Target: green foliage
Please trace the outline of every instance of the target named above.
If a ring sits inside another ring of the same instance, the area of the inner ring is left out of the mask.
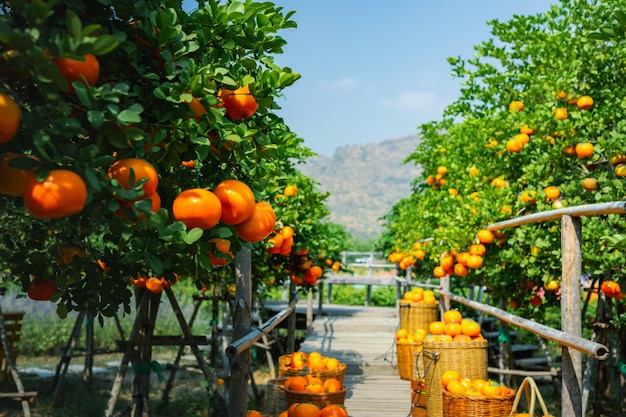
[[[624,107],[620,105],[626,94],[623,69],[626,64],[626,50],[613,44],[598,42],[588,35],[617,18],[622,24],[618,1],[595,1],[567,0],[554,5],[547,13],[514,17],[508,21],[490,21],[492,37],[475,47],[475,55],[468,59],[454,57],[449,60],[454,76],[461,80],[460,98],[447,107],[441,119],[420,125],[422,140],[408,160],[423,167],[423,173],[415,178],[413,194],[397,203],[385,217],[386,229],[378,245],[387,253],[396,252],[411,253],[416,242],[432,239],[424,247],[428,257],[413,268],[415,276],[431,276],[443,253],[468,251],[480,228],[509,219],[556,208],[625,200],[626,191],[625,179],[617,175],[610,161],[613,156],[624,153]],[[491,291],[494,301],[502,297],[517,300],[528,307],[531,295],[542,293],[543,285],[561,276],[561,232],[558,220],[497,230],[495,242],[487,245],[482,267],[459,279],[464,283],[484,285]],[[594,277],[613,270],[615,280],[623,281],[626,256],[618,247],[617,237],[624,234],[623,215],[585,216],[582,231],[583,270]],[[506,144],[526,125],[535,131],[519,152],[507,151]],[[544,292],[541,306],[529,308],[522,313],[538,318],[559,300],[555,292]],[[578,157],[570,152],[571,147],[582,142],[591,142],[595,149],[591,157]],[[543,192],[546,186],[558,186],[562,195],[554,203]],[[600,185],[596,191],[581,188],[582,180],[589,177],[596,178]],[[576,99],[589,95],[595,104],[589,109],[578,108]],[[570,113],[566,119],[555,119],[553,111],[561,106]],[[509,110],[509,104],[515,100],[524,103],[523,111]],[[494,186],[496,180],[505,181],[502,188]],[[447,172],[439,174],[438,167],[445,167]]]
[[[132,293],[128,280],[141,274],[174,280],[174,276],[191,280],[196,287],[232,284],[232,265],[216,268],[208,258],[211,237],[229,238],[234,254],[244,246],[263,254],[265,247],[238,238],[232,225],[220,224],[208,230],[190,229],[172,217],[171,203],[181,191],[197,187],[212,190],[221,180],[235,178],[251,186],[257,201],[283,204],[273,199],[277,189],[296,179],[302,191],[294,213],[276,206],[279,222],[298,225],[298,247],[311,247],[315,256],[343,249],[345,234],[321,220],[328,215],[324,195],[316,190],[317,184],[300,174],[295,165],[313,154],[275,112],[279,107],[275,99],[301,75],[273,62],[286,43],[277,33],[297,26],[289,13],[269,2],[237,1],[221,2],[213,0],[199,3],[195,11],[185,12],[178,1],[63,0],[3,3],[0,18],[0,90],[12,96],[22,109],[22,122],[16,138],[0,145],[0,151],[36,156],[36,167],[26,167],[27,158],[19,159],[15,167],[36,169],[36,177],[43,180],[52,169],[62,168],[74,171],[84,180],[89,194],[84,210],[70,217],[47,220],[31,217],[21,198],[0,197],[0,222],[7,226],[0,242],[0,268],[11,271],[2,280],[17,283],[26,291],[32,277],[55,280],[58,290],[52,299],[57,305],[57,314],[63,317],[74,311],[89,311],[101,323],[121,310],[130,313]],[[154,212],[141,187],[144,180],[124,185],[106,175],[115,160],[134,157],[150,162],[158,173],[161,208]],[[83,59],[86,54],[94,54],[99,61],[99,80],[93,87],[74,80],[72,94],[55,61],[61,58]],[[252,115],[242,120],[229,116],[220,101],[219,91],[247,86],[259,107]],[[65,266],[58,263],[60,245],[77,245],[86,253]],[[207,114],[199,114],[188,105],[195,98]],[[181,161],[196,161],[194,168],[181,167]],[[261,281],[263,267],[254,278]]]

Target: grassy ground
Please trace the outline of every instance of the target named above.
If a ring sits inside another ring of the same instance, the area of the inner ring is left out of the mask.
[[[53,378],[59,359],[54,357],[20,360],[18,366],[25,391],[36,391],[38,395],[29,405],[32,417],[67,417],[98,416],[103,415],[110,397],[115,377],[119,369],[122,354],[97,355],[94,359],[94,374],[91,382],[83,381],[84,358],[74,358],[61,387],[58,404],[54,404],[53,395],[55,389]],[[151,376],[151,385],[149,409],[152,417],[170,416],[185,417],[210,417],[215,407],[210,400],[212,396],[204,377],[197,367],[177,372],[169,397],[169,406],[162,409],[162,397],[170,371],[165,364],[174,362],[175,352],[157,354],[154,358],[163,366],[163,381],[153,372]],[[132,394],[132,372],[129,368],[115,407],[116,413],[130,405]],[[13,399],[0,399],[0,417],[12,417],[23,416],[21,403]],[[268,378],[266,368],[254,371],[255,380],[262,389]],[[195,359],[186,355],[180,365],[196,365]],[[15,387],[11,388],[0,382],[0,391],[15,392]],[[249,404],[251,408],[255,407],[255,398],[251,389]],[[34,368],[40,370],[39,374],[33,373]],[[226,386],[220,385],[221,389],[225,390]]]

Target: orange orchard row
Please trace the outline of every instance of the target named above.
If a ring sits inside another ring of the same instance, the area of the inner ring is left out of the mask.
[[[485,245],[504,238],[502,234],[485,229],[481,229],[477,234],[474,242],[467,251],[458,253],[454,251],[443,253],[440,258],[439,265],[435,266],[432,272],[434,277],[439,278],[453,274],[462,277],[467,276],[470,269],[476,269],[482,267],[484,255],[486,251]],[[423,248],[427,243],[416,242],[410,254],[396,250],[387,255],[390,263],[398,263],[398,267],[405,270],[416,264],[418,260],[425,258],[426,254]],[[530,141],[530,137],[536,132],[531,127],[525,125],[520,128],[520,133],[516,135],[506,143],[507,151],[515,153],[521,151]],[[594,145],[590,142],[581,142],[564,148],[563,153],[574,155],[579,159],[590,158],[594,152]],[[427,176],[425,183],[437,189],[446,185],[445,175],[449,172],[446,166],[438,166],[436,174]],[[615,175],[619,177],[626,177],[626,155],[620,154],[612,157],[609,162],[614,168]],[[602,283],[601,290],[608,297],[624,298],[624,294],[616,282],[609,281]],[[560,200],[561,194],[559,187],[552,185],[543,189],[546,198],[552,201],[553,208],[561,208]],[[568,104],[577,106],[580,111],[589,111],[594,103],[592,98],[587,95],[568,100]],[[581,181],[581,188],[586,191],[599,190],[599,183],[597,179],[588,176]],[[535,204],[536,190],[522,192],[519,197],[521,202]],[[569,114],[566,108],[561,107],[553,110],[554,117],[560,120],[567,118]],[[509,106],[509,110],[515,112],[521,112],[525,107],[523,102],[513,100]],[[491,183],[491,187],[502,188],[507,187],[507,182],[502,178],[495,178]],[[546,284],[546,289],[553,291],[559,288],[558,280]],[[540,297],[536,295],[531,300],[532,305],[538,305],[542,302]],[[479,170],[472,166],[469,171],[470,176],[479,175]],[[447,188],[448,193],[459,198],[457,189]],[[498,145],[497,141],[491,138],[485,146],[489,147]],[[511,214],[511,209],[507,206],[503,206],[501,212]],[[557,99],[566,99],[566,94],[561,92],[557,94]],[[545,137],[553,143],[554,137]],[[476,195],[470,195],[471,198],[477,199]]]

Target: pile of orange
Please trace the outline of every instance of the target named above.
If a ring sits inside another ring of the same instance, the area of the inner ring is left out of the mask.
[[[330,404],[320,409],[317,405],[310,403],[293,403],[288,409],[278,415],[278,417],[348,417],[348,413],[343,404]]]
[[[491,380],[463,378],[456,370],[447,370],[442,373],[441,380],[444,389],[451,393],[472,396],[499,397],[510,397],[515,394],[515,390]]]
[[[306,369],[313,371],[326,370],[333,371],[339,368],[340,364],[339,359],[332,357],[327,357],[318,352],[312,352],[308,353],[300,351],[296,351],[291,356],[291,361],[289,365],[291,369],[299,370]]]
[[[420,328],[416,329],[413,333],[408,332],[408,330],[404,328],[401,328],[396,331],[396,343],[412,343],[419,344],[426,338],[428,333],[425,329]]]
[[[405,301],[416,302],[421,302],[429,304],[437,304],[438,300],[436,299],[434,291],[430,290],[425,290],[419,287],[413,287],[411,290],[404,293],[403,298]]]
[[[484,339],[481,332],[481,327],[479,323],[472,319],[463,318],[461,313],[457,310],[447,310],[443,315],[443,320],[431,322],[429,326],[429,333],[426,337],[427,340],[441,342],[464,342],[480,340]]]
[[[333,393],[341,391],[342,385],[338,379],[334,378],[327,378],[324,380],[311,374],[307,374],[303,376],[300,375],[288,377],[284,384],[285,388],[298,392],[305,392],[322,394],[327,393]]]
[[[278,254],[284,256],[288,256],[291,252],[294,241],[294,237],[295,231],[291,226],[286,225],[275,231],[273,231],[268,240],[268,245],[267,252],[270,254]]]

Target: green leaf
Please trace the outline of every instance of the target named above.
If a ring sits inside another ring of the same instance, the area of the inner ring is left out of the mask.
[[[617,11],[615,15],[616,15],[616,18],[621,26],[626,29],[626,12],[622,11]]]
[[[60,319],[66,319],[68,314],[68,310],[66,305],[64,304],[58,304],[57,307],[56,312]]]
[[[73,37],[75,41],[80,41],[82,38],[82,24],[80,18],[71,9],[67,9],[66,14],[66,26],[69,34]]]
[[[149,252],[148,251],[145,255],[146,260],[151,270],[156,274],[162,274],[163,272],[163,261],[153,254]]]
[[[117,121],[123,124],[137,123],[141,122],[141,118],[138,113],[129,109],[124,110],[118,114],[116,116]]]
[[[183,236],[183,241],[187,244],[192,244],[201,238],[203,234],[203,230],[199,228],[194,228],[189,231]]]
[[[99,192],[101,191],[101,185],[99,180],[96,174],[91,170],[85,170],[84,173],[87,180],[87,182],[94,191]]]
[[[121,260],[122,262],[127,265],[132,265],[143,259],[143,253],[142,251],[134,250],[135,251],[130,251],[123,254],[122,253]]]
[[[105,118],[105,117],[104,113],[100,111],[90,110],[87,113],[87,118],[91,124],[95,129],[97,129],[101,128],[104,122]]]
[[[107,54],[119,46],[119,42],[114,36],[110,35],[100,35],[97,39],[93,44],[92,48],[93,54],[98,56]]]

